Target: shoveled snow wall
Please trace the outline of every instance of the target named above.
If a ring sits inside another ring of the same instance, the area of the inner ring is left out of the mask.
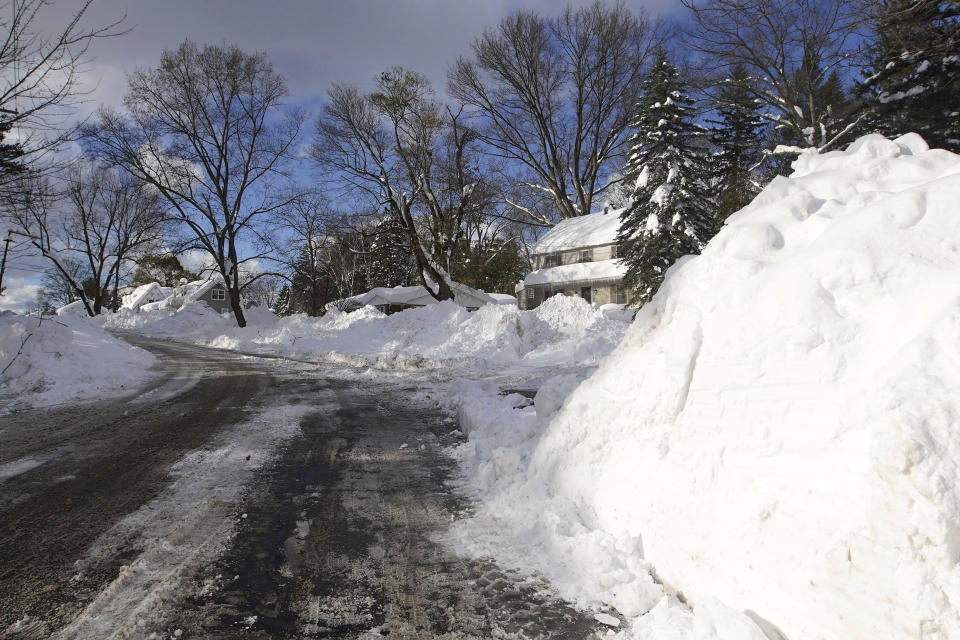
[[[719,601],[748,615],[773,638],[777,628],[787,639],[960,639],[960,156],[929,148],[914,134],[893,140],[867,135],[843,151],[799,157],[790,178],[777,177],[748,207],[734,215],[700,255],[675,265],[655,299],[642,309],[621,345],[566,400],[534,451],[527,481],[546,487],[553,499],[574,505],[581,526],[621,537],[640,537],[643,555],[666,585],[683,592],[695,612]]]
[[[532,311],[521,311],[514,306],[490,304],[470,312],[450,300],[385,316],[371,306],[347,313],[334,310],[319,319],[300,314],[281,319],[264,310],[250,310],[247,327],[240,330],[230,318],[220,316],[203,303],[190,303],[178,309],[150,305],[139,313],[126,311],[103,318],[104,326],[199,343],[215,347],[320,360],[334,356],[360,364],[437,368],[455,368],[459,366],[542,367],[561,365],[591,366],[597,364],[619,342],[628,327],[629,315],[597,308],[578,297],[554,296]]]
[[[154,363],[154,357],[146,351],[129,345],[112,336],[96,325],[96,320],[78,314],[75,307],[72,313],[68,312],[54,318],[25,316],[8,311],[0,313],[0,411],[56,404],[65,402],[98,400],[131,392],[150,377],[149,369]]]

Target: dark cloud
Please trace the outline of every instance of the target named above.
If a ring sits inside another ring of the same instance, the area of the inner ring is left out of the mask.
[[[369,83],[377,73],[396,64],[423,72],[442,90],[447,67],[457,55],[468,54],[471,41],[486,27],[519,8],[532,9],[548,15],[557,12],[563,4],[554,0],[355,0],[326,1],[290,0],[96,0],[85,20],[89,24],[103,24],[127,13],[125,24],[133,30],[128,35],[96,42],[92,50],[86,85],[96,87],[90,102],[119,104],[125,85],[125,74],[137,67],[155,66],[163,49],[175,47],[186,38],[206,44],[234,43],[249,51],[266,51],[276,69],[287,77],[294,101],[310,101],[322,97],[331,82]],[[627,6],[662,14],[682,8],[677,0],[630,0]],[[44,16],[45,26],[52,29],[61,24],[75,6],[71,1],[61,0]],[[574,0],[573,5],[587,4],[589,0]]]

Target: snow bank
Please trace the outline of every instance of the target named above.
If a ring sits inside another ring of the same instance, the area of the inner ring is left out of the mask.
[[[319,319],[298,315],[279,319],[268,312],[251,310],[248,314],[249,327],[239,330],[231,319],[217,314],[201,303],[188,304],[179,310],[146,307],[139,313],[122,312],[105,320],[107,326],[195,342],[210,346],[314,360],[338,360],[367,365],[408,368],[519,366],[536,367],[570,363],[580,366],[596,365],[622,337],[628,325],[623,317],[612,316],[576,297],[555,296],[533,311],[522,311],[510,305],[487,305],[471,312],[449,301],[386,316],[369,306],[346,314],[335,309]]]
[[[55,404],[72,400],[90,400],[133,390],[148,378],[147,370],[155,361],[150,354],[120,341],[106,333],[87,317],[66,313],[55,318],[40,318],[24,316],[10,312],[0,312],[0,372],[0,408],[7,409]]]
[[[545,394],[544,410],[488,401],[463,456],[486,503],[475,519],[459,524],[460,544],[473,552],[486,551],[520,567],[541,570],[580,603],[608,603],[635,619],[625,636],[649,638],[959,639],[960,620],[960,357],[960,156],[928,148],[915,134],[891,141],[875,135],[862,138],[845,151],[800,157],[790,178],[776,178],[748,207],[733,216],[701,255],[674,267],[656,298],[641,311],[620,347],[564,401],[562,388]],[[505,421],[512,422],[523,442],[512,459],[495,449]],[[472,389],[461,408],[480,407],[482,389]],[[646,580],[648,561],[661,585]]]

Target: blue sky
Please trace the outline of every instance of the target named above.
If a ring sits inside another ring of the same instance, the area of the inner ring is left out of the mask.
[[[265,51],[279,73],[287,77],[291,101],[308,107],[319,105],[331,83],[340,81],[368,87],[376,74],[397,64],[426,74],[442,94],[447,68],[458,55],[468,55],[471,42],[486,26],[519,9],[531,9],[547,15],[555,14],[567,3],[550,0],[206,0],[96,0],[84,20],[89,25],[105,24],[126,14],[125,25],[133,31],[124,36],[97,41],[90,50],[82,87],[88,94],[80,115],[90,114],[101,104],[120,107],[126,84],[126,74],[139,67],[151,67],[158,63],[162,50],[174,48],[187,37],[201,44],[233,43],[249,51]],[[22,309],[33,300],[41,263],[17,258],[9,266],[4,281],[9,290],[0,299],[0,308]],[[680,0],[626,0],[626,6],[669,17],[683,15]],[[52,31],[59,29],[76,9],[77,2],[60,0],[43,15],[39,23]],[[589,0],[572,0],[574,6],[589,4]]]

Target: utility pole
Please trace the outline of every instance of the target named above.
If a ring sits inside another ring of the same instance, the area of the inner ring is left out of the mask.
[[[5,244],[2,259],[0,259],[0,295],[3,295],[4,290],[3,285],[3,278],[10,242],[11,244],[11,236],[12,232],[8,230],[4,243]]]

